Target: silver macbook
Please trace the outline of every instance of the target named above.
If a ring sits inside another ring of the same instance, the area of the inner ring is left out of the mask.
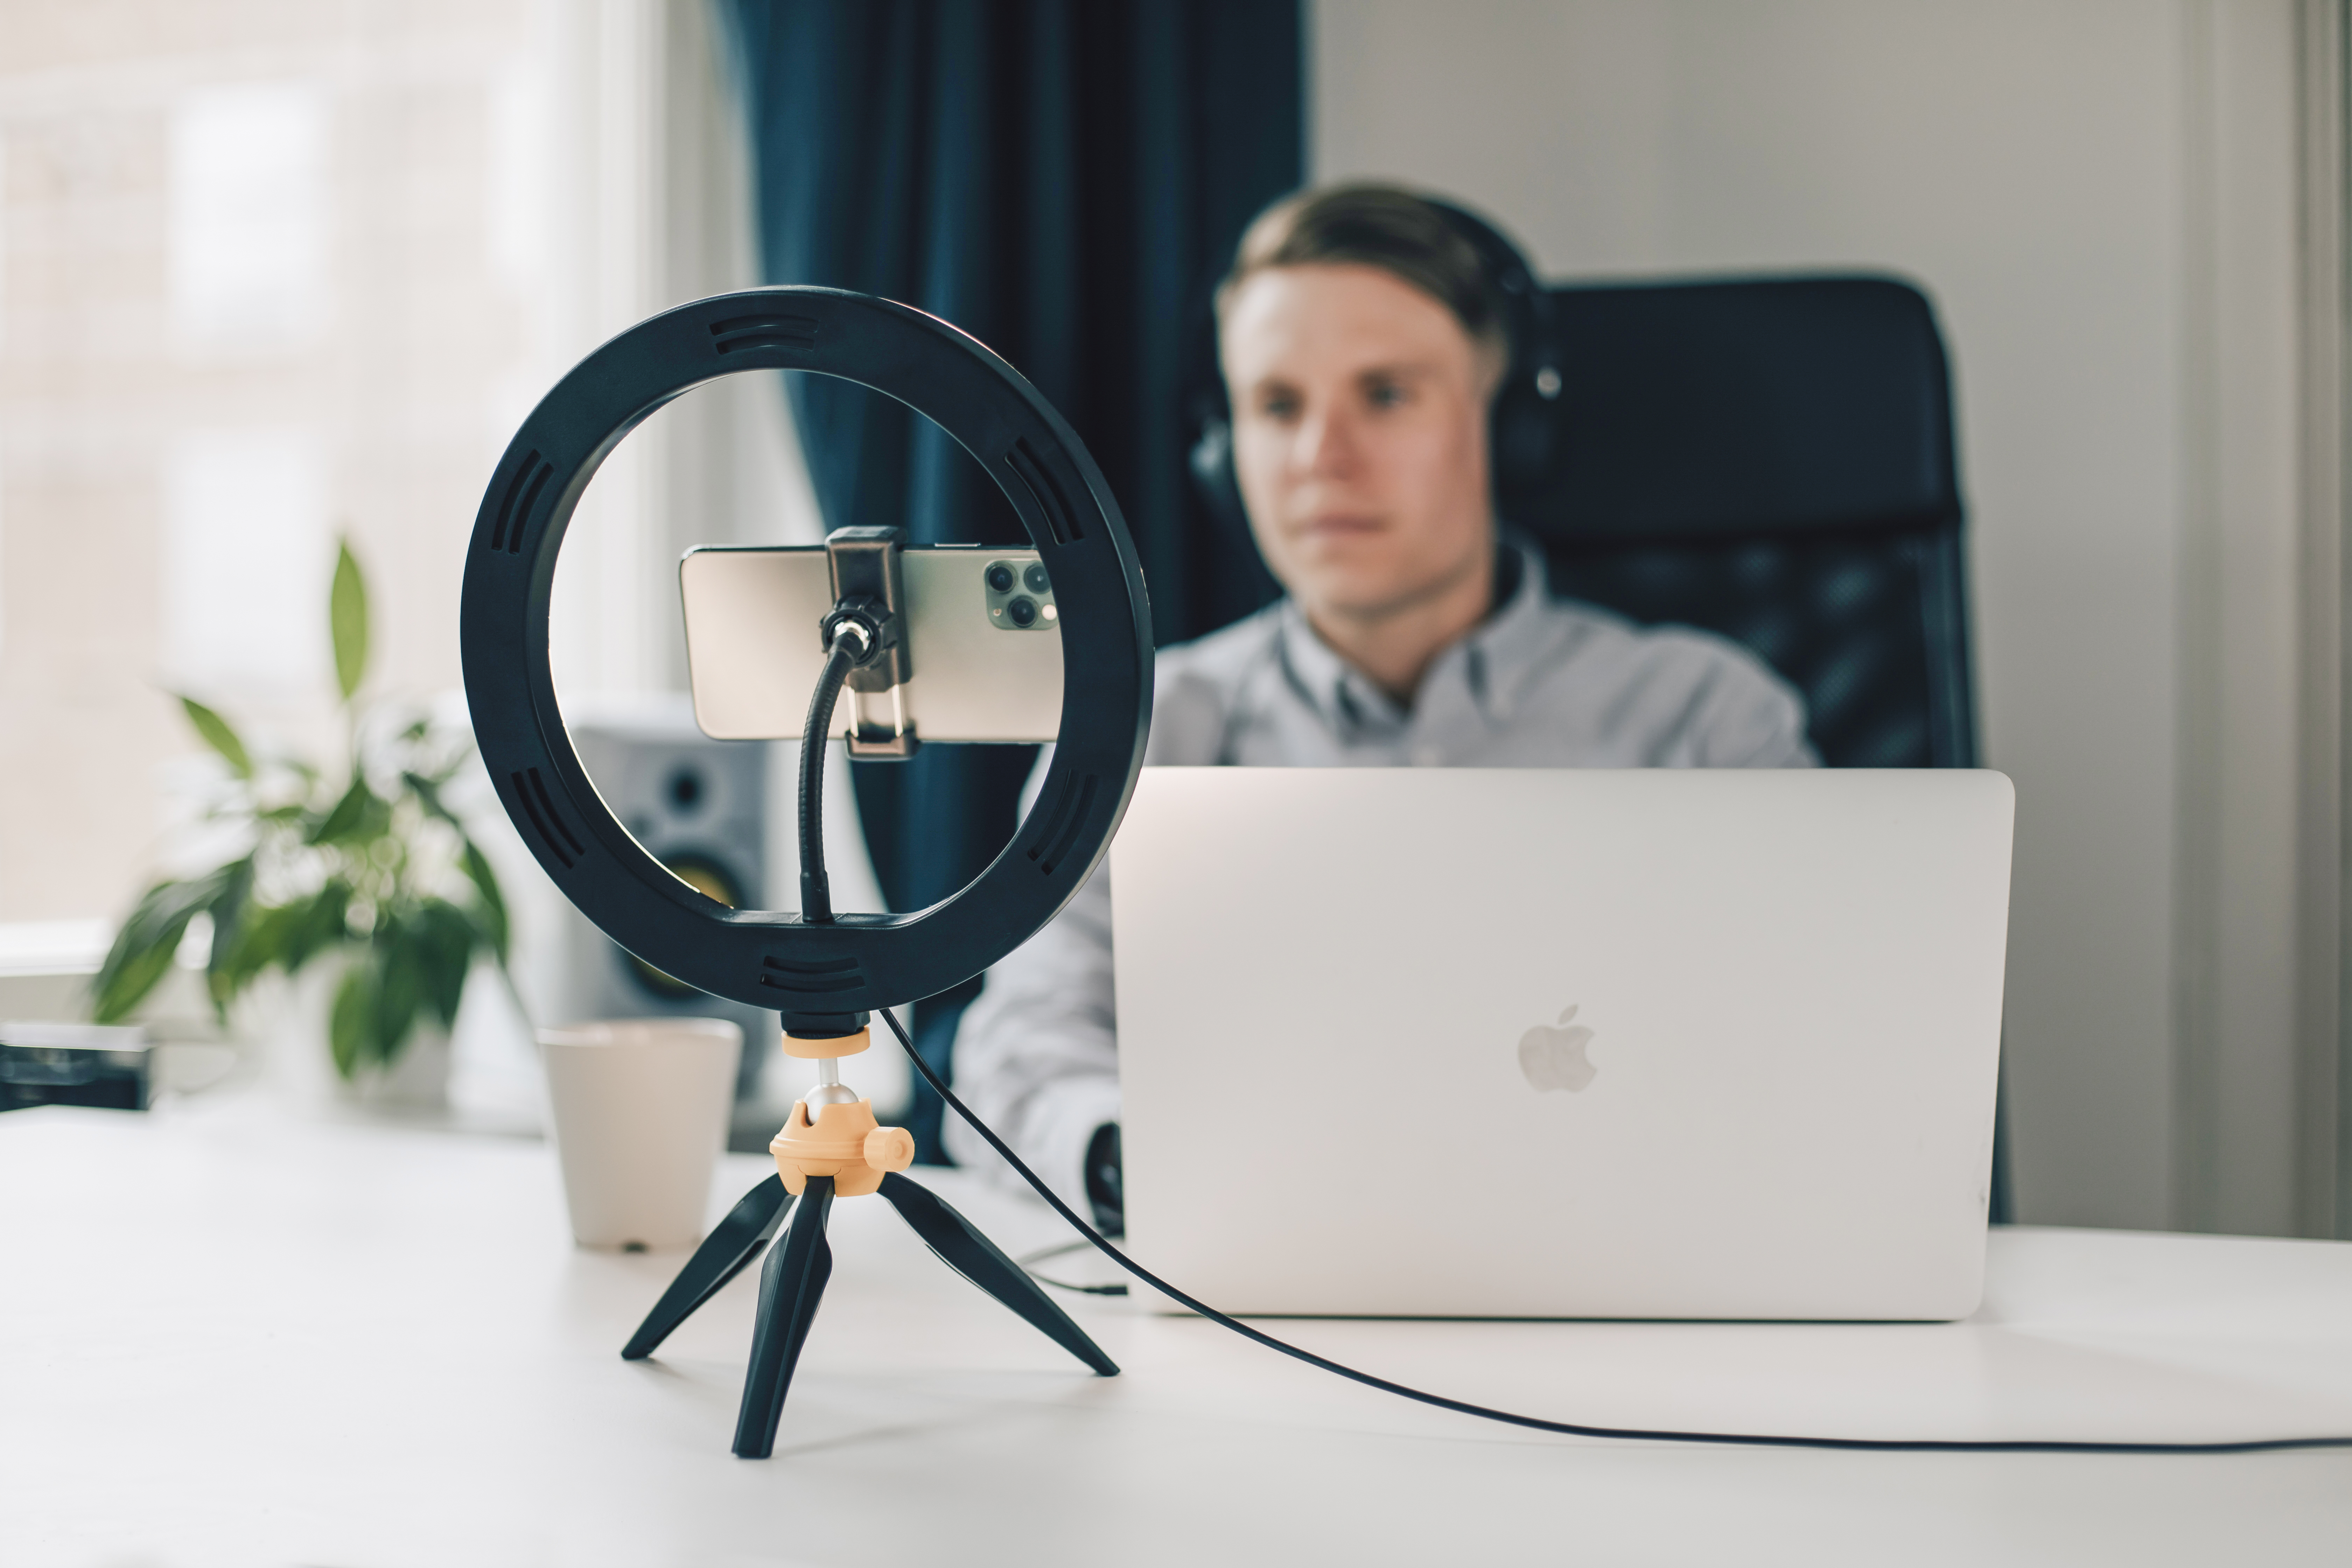
[[[2014,791],[1999,773],[1154,768],[1145,771],[1111,857],[1127,1217],[1137,1258],[1217,1307],[1252,1313],[1944,1321],[1968,1315],[1980,1299],[2002,994]]]

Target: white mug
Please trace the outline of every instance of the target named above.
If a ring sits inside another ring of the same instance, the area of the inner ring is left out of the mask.
[[[684,1017],[590,1022],[544,1029],[538,1036],[547,1079],[553,1131],[573,1235],[582,1247],[653,1250],[688,1247],[700,1239],[716,1165],[727,1136],[742,1036],[739,1024],[722,1019]]]

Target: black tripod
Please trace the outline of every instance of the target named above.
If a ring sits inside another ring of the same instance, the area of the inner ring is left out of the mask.
[[[762,1272],[753,1344],[733,1446],[739,1458],[770,1457],[793,1373],[831,1271],[831,1255],[824,1233],[835,1184],[831,1176],[810,1176],[795,1204],[778,1175],[771,1175],[751,1190],[699,1247],[623,1349],[624,1359],[642,1360],[714,1293],[757,1258],[790,1217],[783,1244],[771,1251]],[[883,1174],[878,1191],[942,1260],[1070,1352],[1099,1375],[1116,1376],[1119,1369],[1034,1281],[957,1211],[923,1186],[894,1172]]]

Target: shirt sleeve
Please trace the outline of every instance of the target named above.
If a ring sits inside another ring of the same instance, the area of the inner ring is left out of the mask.
[[[1819,766],[1819,759],[1807,740],[1805,706],[1794,689],[1748,649],[1723,638],[1676,627],[1642,634],[1653,666],[1635,685],[1654,694],[1660,712],[1667,716],[1647,761],[1649,765],[1710,768],[1781,768]]]
[[[1095,1130],[1119,1118],[1108,868],[1097,870],[1055,920],[990,970],[982,990],[961,1020],[953,1050],[957,1093],[1075,1209],[1087,1213],[1083,1159]],[[943,1125],[943,1142],[956,1163],[1013,1179],[1003,1159],[950,1110]]]
[[[1089,1211],[1084,1176],[1085,1157],[1095,1131],[1119,1119],[1111,907],[1107,860],[1055,920],[989,971],[982,991],[960,1021],[953,1054],[956,1091],[1053,1189],[1082,1215]],[[1146,763],[1209,763],[1216,755],[1223,712],[1213,683],[1193,676],[1181,654],[1160,655]],[[943,1123],[942,1142],[957,1163],[1017,1181],[1001,1157],[950,1110]],[[1024,816],[1053,758],[1054,747],[1043,748],[1021,801]]]
[[[1801,768],[1819,766],[1819,758],[1807,740],[1805,710],[1801,698],[1778,676],[1742,653],[1712,682],[1697,731],[1697,765],[1707,767]]]

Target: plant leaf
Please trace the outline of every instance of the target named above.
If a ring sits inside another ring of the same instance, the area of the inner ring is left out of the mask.
[[[362,1059],[375,1055],[372,1040],[376,1010],[373,971],[368,963],[355,962],[340,982],[331,1010],[329,1033],[331,1058],[339,1076],[347,1081],[352,1080]]]
[[[478,905],[471,919],[480,941],[504,966],[509,955],[509,921],[506,905],[495,874],[485,857],[441,798],[438,789],[457,769],[455,763],[436,777],[428,777],[411,771],[403,773],[403,781],[429,815],[458,829],[460,837],[460,866],[478,894]]]
[[[276,960],[290,976],[313,957],[348,942],[351,934],[346,922],[352,891],[349,884],[338,879],[329,881],[315,896],[299,906],[301,916],[288,932],[285,944]]]
[[[377,1065],[389,1068],[404,1049],[425,993],[420,935],[408,921],[395,916],[381,917],[368,953],[376,969],[374,1059]]]
[[[341,542],[331,590],[331,628],[338,680],[342,702],[349,703],[362,682],[369,656],[369,610],[365,587],[360,568],[347,538]]]
[[[249,753],[235,730],[213,710],[183,694],[179,699],[188,719],[202,739],[227,762],[233,772],[239,778],[251,779],[254,771]]]
[[[90,986],[93,1021],[102,1024],[118,1023],[134,1010],[168,972],[192,918],[218,898],[231,868],[224,868],[195,879],[158,883],[146,892],[123,923]]]
[[[240,921],[236,941],[225,955],[216,953],[215,962],[208,972],[207,982],[217,1012],[221,1012],[277,959],[286,944],[286,931],[303,916],[307,900],[282,906],[250,906]]]
[[[474,919],[483,942],[502,967],[509,963],[510,931],[507,908],[495,875],[485,856],[468,837],[462,842],[461,866],[479,895]]]
[[[453,826],[462,826],[458,820],[441,800],[437,785],[446,780],[431,778],[413,771],[404,771],[402,777],[404,784],[415,795],[427,814]]]
[[[378,837],[390,823],[391,806],[374,795],[362,776],[355,776],[345,793],[310,836],[311,845],[324,845]]]
[[[220,889],[205,908],[213,925],[206,964],[206,986],[217,1019],[226,1025],[227,1005],[236,993],[230,982],[233,958],[243,943],[255,873],[253,856],[249,855],[227,867]]]
[[[445,1029],[453,1028],[478,938],[475,923],[462,910],[444,900],[429,898],[421,905],[413,929],[425,1001]]]
[[[346,919],[351,895],[349,885],[332,879],[318,892],[276,906],[252,906],[241,923],[238,940],[210,977],[217,1005],[225,1005],[268,967],[277,966],[290,976],[319,953],[341,946],[350,940]]]

